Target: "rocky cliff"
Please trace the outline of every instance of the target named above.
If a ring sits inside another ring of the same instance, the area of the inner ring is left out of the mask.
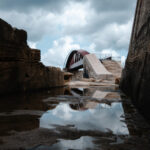
[[[19,30],[15,28],[13,28],[7,23],[1,19],[0,20],[0,94],[5,94],[7,93],[28,91],[38,89],[42,89],[64,85],[64,77],[63,73],[59,68],[51,67],[45,67],[40,61],[40,50],[35,49],[31,49],[27,44],[27,33],[23,30]]]
[[[150,113],[150,62],[150,0],[138,0],[137,5],[134,22],[133,27],[132,35],[130,44],[128,56],[126,61],[125,68],[123,71],[120,86],[123,91],[124,92],[129,96],[130,96],[135,105],[139,108],[142,113],[144,113],[150,120],[150,117],[148,113]]]

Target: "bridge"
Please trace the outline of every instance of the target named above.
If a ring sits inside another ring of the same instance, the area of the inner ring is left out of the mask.
[[[84,68],[84,77],[90,78],[101,79],[107,79],[111,77],[112,77],[112,75],[105,67],[96,56],[95,54],[88,54],[90,53],[84,50],[73,50],[69,55],[67,59],[66,64],[64,69],[69,72],[77,70],[81,68]]]
[[[69,55],[66,62],[65,66],[65,70],[70,71],[79,70],[77,69],[83,68],[83,57],[88,54],[90,53],[85,50],[73,50]]]

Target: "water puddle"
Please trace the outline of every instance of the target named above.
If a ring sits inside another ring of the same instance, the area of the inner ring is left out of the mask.
[[[0,149],[4,150],[7,149],[14,150],[12,149],[35,150],[69,150],[96,150],[121,149],[125,148],[127,150],[136,149],[134,150],[142,149],[143,145],[145,149],[150,150],[150,127],[136,110],[129,100],[125,97],[121,96],[117,89],[109,87],[74,88],[68,88],[53,89],[45,92],[13,96],[1,98],[0,105]]]
[[[53,146],[44,146],[42,145],[35,148],[37,150],[69,150],[67,149],[72,150],[83,150],[90,149],[94,149],[96,148],[93,142],[93,138],[88,136],[84,136],[80,138],[75,140],[69,140],[59,139],[57,143],[52,145]]]
[[[55,109],[47,111],[48,112],[44,113],[40,119],[40,127],[45,128],[53,129],[57,127],[58,126],[65,126],[69,125],[79,130],[93,130],[105,132],[111,131],[115,134],[119,134],[128,135],[129,133],[127,126],[123,121],[124,119],[120,117],[124,115],[124,112],[121,103],[113,103],[110,105],[105,104],[101,104],[94,102],[90,101],[84,105],[76,104],[60,103]]]

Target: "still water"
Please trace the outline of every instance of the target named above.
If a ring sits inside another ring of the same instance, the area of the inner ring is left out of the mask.
[[[13,95],[1,98],[0,105],[0,149],[4,150],[7,149],[12,150],[16,149],[29,150],[67,150],[71,149],[78,150],[91,150],[124,149],[128,150],[135,149],[135,150],[142,149],[150,150],[150,129],[149,125],[146,121],[137,111],[127,98],[115,87],[102,87],[80,88],[72,88],[67,87],[65,88],[60,88],[42,92],[23,95]]]
[[[121,103],[114,103],[110,106],[106,104],[101,104],[94,102],[89,101],[84,108],[84,106],[83,105],[82,110],[77,110],[73,109],[73,105],[65,103],[61,103],[53,110],[49,110],[41,116],[40,121],[40,127],[44,128],[53,129],[58,126],[65,126],[69,125],[79,130],[83,130],[87,131],[90,130],[108,132],[106,131],[111,131],[115,134],[119,134],[128,135],[129,133],[128,129],[125,123],[122,121],[125,119],[120,117],[124,115],[124,111]]]

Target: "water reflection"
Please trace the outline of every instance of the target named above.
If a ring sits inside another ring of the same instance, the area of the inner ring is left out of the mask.
[[[40,119],[40,127],[45,128],[53,129],[56,125],[59,126],[64,126],[71,125],[73,126],[79,130],[95,130],[102,131],[106,132],[111,130],[114,134],[125,134],[125,135],[129,134],[129,133],[128,129],[126,125],[122,120],[124,119],[120,117],[124,115],[124,112],[121,103],[112,103],[112,105],[110,106],[106,104],[101,104],[97,103],[93,108],[93,105],[92,104],[90,108],[90,103],[85,105],[89,105],[89,108],[88,107],[84,107],[89,109],[81,111],[72,109],[68,103],[60,103],[54,110],[50,110],[43,114],[41,118]]]
[[[93,98],[99,99],[99,100],[103,99],[107,99],[112,100],[112,99],[119,100],[121,99],[119,93],[115,91],[115,92],[112,90],[106,90],[106,91],[103,89],[98,87],[96,88],[78,88],[78,89],[76,88],[70,89],[70,95],[81,97],[79,96],[89,96]]]
[[[74,150],[81,150],[92,149],[96,149],[96,147],[93,142],[93,138],[88,136],[84,136],[80,138],[75,140],[69,140],[59,139],[57,143],[52,145],[53,146],[48,147],[50,146],[39,146],[35,149],[38,150],[69,150],[67,149]]]
[[[55,89],[51,91],[47,91],[42,93],[38,93],[22,95],[16,95],[5,98],[1,98],[0,105],[0,149],[17,149],[22,148],[30,150],[41,150],[60,149],[64,150],[71,149],[76,149],[80,150],[87,149],[108,149],[113,146],[121,144],[124,149],[124,145],[128,144],[127,150],[134,149],[135,146],[134,143],[138,144],[146,142],[149,136],[149,126],[146,126],[145,120],[141,120],[137,116],[136,110],[132,106],[128,101],[121,102],[120,93],[109,88],[98,87],[94,88],[83,88],[75,89],[65,88]],[[111,103],[106,103],[103,99],[107,99]],[[146,137],[146,141],[145,139],[141,142],[141,137]],[[128,137],[132,137],[134,139],[127,139]],[[111,102],[112,98],[115,101]],[[141,125],[139,129],[138,125]],[[129,136],[129,129],[130,131],[130,136]],[[119,149],[118,147],[113,149]],[[134,140],[135,135],[136,137]]]
[[[14,95],[9,95],[4,97],[0,97],[0,137],[6,135],[10,135],[12,134],[12,130],[14,132],[28,131],[34,129],[39,128],[39,118],[43,113],[49,109],[52,109],[56,107],[56,106],[51,105],[47,105],[47,104],[43,102],[43,99],[50,97],[50,96],[63,95],[65,90],[64,88],[53,88],[53,89],[46,91],[38,92],[34,93],[30,93]]]

